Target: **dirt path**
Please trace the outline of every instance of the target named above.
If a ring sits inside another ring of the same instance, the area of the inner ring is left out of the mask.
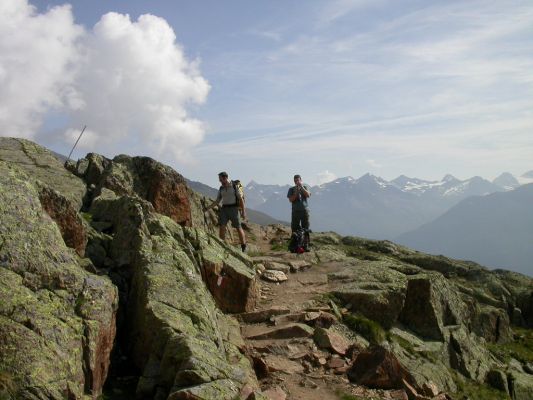
[[[340,269],[339,265],[329,264],[309,264],[297,272],[286,272],[287,280],[282,282],[272,282],[261,279],[261,300],[255,312],[242,317],[254,320],[249,322],[241,321],[241,331],[249,349],[263,391],[272,399],[283,399],[283,392],[289,400],[338,400],[342,398],[342,394],[351,393],[353,388],[349,383],[345,373],[349,359],[330,350],[318,348],[313,339],[313,326],[329,325],[332,321],[333,317],[325,295],[333,289],[326,275]],[[257,261],[270,257],[270,261],[266,262],[267,267],[274,262],[281,265],[286,265],[295,261],[300,264],[306,263],[289,254],[270,253],[265,257],[261,257]]]

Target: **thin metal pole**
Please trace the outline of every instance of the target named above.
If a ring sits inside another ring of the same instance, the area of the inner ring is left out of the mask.
[[[81,132],[72,149],[69,154],[66,162],[68,162],[69,161],[73,151],[74,151],[75,148],[84,132],[86,128],[86,126],[85,124]]]

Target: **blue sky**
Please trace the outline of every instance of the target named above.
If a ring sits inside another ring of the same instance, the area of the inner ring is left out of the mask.
[[[6,0],[0,9],[19,24],[0,23],[0,80],[12,82],[10,90],[0,89],[0,134],[29,137],[57,151],[67,153],[84,123],[89,127],[74,155],[80,157],[90,150],[110,156],[120,153],[148,155],[165,162],[187,177],[215,186],[220,169],[246,182],[252,179],[262,183],[290,183],[293,173],[300,173],[311,184],[349,175],[356,177],[369,172],[389,180],[401,174],[436,180],[449,173],[464,179],[478,174],[490,179],[507,170],[517,176],[533,168],[533,3],[529,1],[387,1],[383,0],[281,1],[38,1]]]

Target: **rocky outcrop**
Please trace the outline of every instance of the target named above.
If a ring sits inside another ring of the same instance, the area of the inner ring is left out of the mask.
[[[40,188],[39,198],[43,208],[56,223],[59,228],[65,243],[69,247],[75,249],[79,256],[83,257],[85,253],[88,238],[86,228],[80,215],[69,200],[49,186],[38,185]]]
[[[169,217],[182,226],[191,226],[200,227],[213,231],[213,225],[207,221],[203,211],[206,200],[191,190],[183,177],[171,168],[148,157],[132,157],[124,155],[118,156],[111,160],[97,154],[90,153],[84,158],[79,160],[76,165],[71,164],[69,168],[78,176],[84,179],[91,193],[87,200],[90,204],[91,199],[100,196],[105,188],[119,196],[126,195],[135,195],[151,203],[156,212]]]
[[[445,278],[439,274],[433,274],[431,275],[415,275],[408,280],[405,302],[400,317],[400,321],[415,332],[424,337],[429,339],[444,340],[444,327],[452,325],[457,325],[468,322],[466,305],[456,293]]]
[[[81,217],[78,213],[82,206],[82,202],[86,191],[84,182],[64,169],[60,161],[49,151],[43,147],[24,139],[8,138],[0,137],[0,160],[7,162],[11,166],[17,166],[20,170],[25,172],[39,194],[39,199],[46,213],[57,223],[65,243],[69,247],[75,249],[78,254],[83,257],[87,240],[87,233]]]
[[[13,160],[22,157],[24,163],[1,163],[1,182],[0,258],[2,262],[0,291],[2,297],[0,339],[2,354],[0,369],[10,395],[19,398],[80,399],[88,395],[95,398],[100,394],[108,372],[117,326],[120,334],[117,345],[122,359],[131,360],[140,374],[135,391],[138,398],[209,398],[234,399],[244,385],[256,387],[255,376],[249,362],[240,352],[243,345],[236,321],[220,311],[240,312],[252,310],[258,295],[255,272],[251,260],[205,231],[213,231],[213,225],[206,222],[202,210],[202,199],[190,191],[179,174],[152,159],[120,156],[112,160],[93,154],[70,167],[82,180],[63,169],[53,157],[48,172],[68,177],[84,190],[68,192],[44,171],[33,174],[32,169],[42,167],[38,156],[28,162],[21,145],[46,156],[40,147],[25,141],[10,140],[7,158]],[[22,171],[22,167],[32,174],[31,178]],[[83,218],[78,210],[83,206]]]
[[[390,327],[396,322],[403,307],[406,289],[405,288],[407,279],[405,275],[390,268],[387,262],[351,261],[342,273],[330,274],[329,279],[338,282],[342,282],[341,288],[336,290],[332,293],[338,298],[351,310],[375,320],[385,327]]]
[[[218,308],[231,308],[232,304],[241,311],[253,304],[256,277],[249,260],[220,243],[218,239],[200,230],[183,227],[168,217],[156,213],[152,204],[138,197],[105,192],[93,201],[89,211],[95,224],[105,226],[110,238],[108,257],[113,261],[115,268],[130,272],[121,276],[128,276],[125,326],[121,327],[127,334],[123,347],[127,349],[135,365],[142,372],[136,391],[139,398],[167,397],[179,399],[197,393],[218,393],[219,398],[233,398],[245,383],[254,383],[255,379],[248,361],[240,353],[237,346],[224,333],[231,324],[231,317],[224,316]],[[226,293],[210,295],[208,288],[213,281],[209,272],[209,262],[220,266],[219,275],[225,270],[226,281],[225,285]]]
[[[82,180],[65,169],[60,161],[47,149],[39,145],[28,140],[16,138],[0,137],[0,160],[4,161],[10,165],[18,167],[27,174],[29,180],[33,182],[39,181],[44,185],[53,189],[68,200],[76,211],[81,210],[83,199],[86,193],[86,186]]]
[[[80,259],[65,245],[58,227],[41,205],[39,189],[30,177],[18,166],[0,161],[0,299],[0,354],[0,370],[13,382],[11,395],[18,399],[45,398],[49,399],[82,398],[86,393],[95,397],[100,394],[108,372],[111,352],[115,336],[115,319],[118,302],[116,289],[108,278],[87,273],[82,267]]]
[[[415,386],[416,382],[412,376],[391,352],[380,346],[375,346],[359,353],[347,373],[349,379],[355,383],[364,385],[372,388],[387,389],[401,389],[407,386]]]
[[[217,237],[207,234],[204,230],[193,228],[187,228],[183,231],[191,244],[204,281],[220,309],[225,312],[234,313],[248,312],[253,310],[259,297],[259,288],[256,275],[251,260],[241,252],[224,245]]]

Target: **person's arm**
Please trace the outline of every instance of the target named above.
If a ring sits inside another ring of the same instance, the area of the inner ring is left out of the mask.
[[[217,198],[206,208],[206,212],[214,207],[216,206],[214,205],[219,205],[220,201],[221,201],[222,197],[220,190],[219,189],[217,196]]]
[[[309,189],[306,185],[302,185],[301,187],[301,191],[302,195],[306,198],[309,198],[311,195],[311,193]]]
[[[295,187],[290,188],[287,196],[289,200],[291,203],[296,201],[298,198],[298,189],[295,185]],[[292,191],[292,196],[291,194]]]

